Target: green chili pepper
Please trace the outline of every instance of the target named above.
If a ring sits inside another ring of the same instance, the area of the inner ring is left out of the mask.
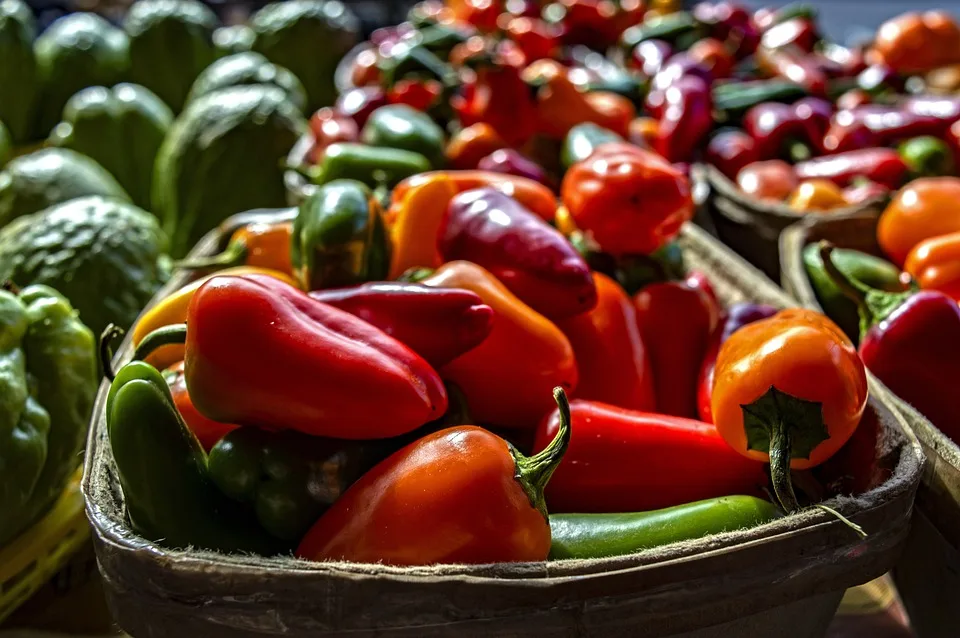
[[[860,332],[857,305],[838,288],[824,267],[817,244],[809,244],[803,249],[802,256],[805,270],[818,301],[826,314],[857,344]],[[838,248],[832,251],[833,263],[848,277],[862,282],[869,287],[889,292],[899,292],[905,289],[899,269],[891,263],[881,258],[858,251]]]
[[[623,138],[614,132],[590,122],[575,125],[565,137],[561,151],[561,163],[565,169],[572,165],[589,157],[600,144],[611,142],[622,142]]]
[[[314,184],[322,184],[338,179],[352,179],[360,181],[372,188],[383,185],[391,188],[407,177],[428,171],[432,168],[426,157],[419,153],[401,149],[350,143],[335,143],[326,148],[321,162],[317,165],[306,169],[306,174]]]
[[[369,188],[358,181],[342,179],[324,184],[300,204],[294,223],[292,236],[291,259],[295,272],[304,288],[310,290],[353,285],[367,281],[383,280],[387,277],[390,261],[389,246],[381,210]]]
[[[908,140],[900,144],[898,148],[898,153],[908,167],[913,178],[953,175],[955,171],[955,165],[952,151],[944,140],[933,136],[920,136]]]
[[[751,496],[731,496],[705,500],[649,512],[601,514],[557,514],[549,516],[552,539],[549,559],[581,559],[625,555],[675,542],[700,538],[708,535],[754,527],[770,521],[780,516],[778,509],[771,503]]]
[[[391,104],[377,109],[370,115],[361,133],[361,141],[368,145],[387,147],[416,152],[427,158],[432,168],[439,168],[443,166],[445,142],[443,129],[427,115],[405,104]]]
[[[736,120],[752,107],[765,102],[775,102],[792,103],[808,95],[808,91],[798,84],[787,80],[770,79],[739,82],[728,82],[714,86],[712,93],[714,109],[725,114],[727,119]]]
[[[194,547],[225,552],[253,552],[264,555],[272,555],[288,550],[290,546],[276,540],[261,528],[250,511],[222,494],[210,478],[204,452],[176,409],[168,388],[160,372],[145,362],[133,361],[120,369],[111,384],[106,407],[108,433],[127,510],[134,529],[146,538],[172,548]]]

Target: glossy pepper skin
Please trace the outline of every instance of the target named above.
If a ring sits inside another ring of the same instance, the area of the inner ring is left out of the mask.
[[[381,209],[370,190],[362,183],[352,180],[336,180],[320,187],[300,204],[292,229],[290,254],[292,264],[301,288],[309,290],[348,285],[386,278],[390,264],[389,245]]]
[[[292,544],[298,542],[324,511],[344,493],[372,464],[372,453],[356,442],[313,437],[294,432],[268,432],[255,428],[240,428],[221,438],[210,451],[207,463],[210,477],[215,485],[228,497],[251,508],[262,527],[277,538]]]
[[[408,177],[429,170],[431,165],[426,157],[419,153],[410,150],[353,143],[335,143],[326,147],[316,165],[308,167],[303,171],[313,184],[321,185],[340,179],[357,180],[372,188],[382,185],[391,186]]]
[[[574,396],[579,399],[598,401],[630,409],[654,411],[655,402],[652,367],[636,323],[636,313],[630,298],[618,283],[604,274],[594,272],[593,277],[596,287],[598,300],[596,307],[588,312],[555,322],[572,345],[580,375],[580,381]]]
[[[700,420],[707,423],[713,423],[711,404],[716,360],[721,346],[735,332],[744,326],[759,320],[768,318],[776,314],[777,309],[768,305],[743,302],[734,304],[727,308],[710,337],[700,370],[697,383],[697,415]]]
[[[820,464],[835,454],[854,433],[866,407],[868,393],[865,368],[852,343],[831,320],[813,311],[791,308],[737,330],[722,346],[717,359],[711,407],[717,431],[734,450],[751,459],[770,462],[773,490],[785,511],[792,512],[800,508],[790,481],[790,469],[806,469]]]
[[[697,500],[739,493],[753,493],[766,483],[763,464],[744,458],[729,448],[712,425],[693,420],[625,409],[597,402],[575,400],[571,403],[572,431],[569,448],[546,492],[548,508],[553,513],[637,512],[674,506]],[[552,440],[559,428],[559,416],[555,411],[543,421],[537,431],[534,449],[539,451]]]
[[[348,90],[338,97],[334,107],[335,113],[353,119],[358,129],[362,129],[370,115],[379,108],[387,104],[387,98],[381,86],[359,86]]]
[[[313,299],[345,311],[369,323],[408,347],[434,367],[439,368],[483,342],[492,329],[494,318],[493,310],[483,302],[478,295],[467,290],[434,288],[420,284],[401,282],[374,282],[351,287],[310,292],[309,296]]]
[[[460,190],[447,172],[434,172],[418,176],[393,191],[391,204],[387,217],[392,246],[389,279],[397,279],[410,268],[435,268],[443,263],[437,247],[437,235],[446,215],[449,203]]]
[[[516,150],[507,148],[497,150],[481,159],[476,168],[481,170],[518,176],[527,178],[550,187],[553,181],[540,165],[524,156]]]
[[[791,165],[782,160],[764,160],[749,164],[741,169],[737,176],[737,185],[743,193],[761,200],[781,202],[787,199],[799,184],[795,171]]]
[[[822,96],[826,94],[828,78],[811,57],[807,56],[804,52],[797,47],[792,45],[773,49],[763,46],[758,47],[756,55],[759,67],[766,73],[791,81],[804,87],[811,95]]]
[[[208,281],[195,292],[189,306],[186,325],[173,326],[152,333],[139,344],[135,359],[165,343],[186,341],[185,374],[192,402],[204,416],[225,423],[348,439],[384,438],[404,434],[440,416],[447,408],[447,396],[438,375],[421,357],[380,330],[350,314],[317,301],[294,288],[237,277],[220,277]],[[257,365],[251,365],[246,344],[257,344],[259,355]],[[390,405],[391,419],[383,419],[384,405]],[[376,395],[376,402],[357,399]]]
[[[322,161],[325,151],[330,145],[340,142],[356,142],[359,137],[359,129],[356,123],[351,117],[336,113],[331,107],[324,107],[316,112],[310,119],[309,124],[314,137],[314,141],[309,154],[310,163],[316,164]]]
[[[754,138],[744,131],[730,128],[719,131],[711,137],[704,152],[704,160],[715,167],[731,180],[735,180],[740,170],[749,164],[758,161],[760,156]]]
[[[832,106],[824,100],[817,98],[805,98],[791,105],[776,103],[764,103],[751,108],[744,117],[744,128],[754,139],[759,157],[763,159],[772,159],[784,154],[799,159],[806,159],[798,156],[798,151],[789,148],[789,144],[805,144],[807,153],[818,150],[829,123],[832,112]]]
[[[66,298],[47,286],[34,285],[15,292],[0,288],[0,512],[0,545],[12,540],[50,509],[79,463],[98,380],[93,334],[78,318]]]
[[[341,497],[308,532],[297,549],[296,556],[312,560],[339,560],[397,565],[427,565],[439,563],[469,563],[529,562],[546,560],[550,547],[550,530],[542,492],[565,452],[570,438],[569,411],[562,389],[555,393],[565,422],[554,441],[538,455],[526,458],[503,439],[477,426],[459,426],[431,434],[405,447],[370,470]]]
[[[912,249],[904,264],[904,270],[912,276],[921,289],[937,290],[956,300],[960,300],[960,231],[930,238],[919,243]],[[873,287],[878,287],[862,278],[856,277],[862,282]],[[835,258],[839,251],[834,249]]]
[[[492,332],[481,344],[442,368],[441,373],[459,387],[467,398],[470,412],[478,422],[504,427],[532,430],[551,408],[550,393],[553,387],[562,387],[568,392],[575,392],[579,376],[573,349],[567,338],[554,324],[518,299],[493,275],[478,265],[468,262],[456,261],[445,264],[420,283],[437,288],[458,288],[473,291],[493,309],[495,317]],[[522,360],[516,357],[517,352],[524,352]],[[512,365],[504,366],[504,361],[512,361]]]
[[[561,163],[564,168],[568,168],[574,164],[587,158],[602,144],[610,142],[623,142],[623,138],[611,131],[589,122],[573,126],[564,139],[561,151]]]
[[[879,148],[865,148],[815,158],[795,164],[795,174],[801,180],[826,178],[841,187],[849,185],[856,177],[862,177],[896,190],[905,180],[908,170],[902,158],[893,149]]]
[[[681,162],[691,160],[695,150],[713,127],[712,110],[712,100],[709,84],[699,78],[688,76],[675,81],[665,92],[665,100],[663,114],[659,121],[658,131],[654,143],[655,150],[670,162]]]
[[[631,513],[591,514],[550,514],[551,538],[550,559],[586,559],[625,555],[676,542],[692,540],[710,535],[755,527],[778,518],[781,514],[774,504],[753,496],[723,496],[652,511]]]
[[[491,125],[484,122],[478,122],[462,129],[452,136],[445,150],[448,165],[453,169],[460,170],[476,169],[481,159],[496,151],[506,147],[507,143]]]
[[[915,12],[905,13],[885,22],[878,30],[871,52],[900,73],[908,74],[925,72],[937,67],[960,63],[960,30],[951,16],[946,11],[928,11],[923,13]]]
[[[361,142],[371,146],[381,146],[409,151],[421,154],[430,162],[430,168],[443,168],[445,142],[443,129],[427,115],[405,104],[391,104],[377,109],[369,116],[360,134]]]
[[[922,241],[929,238],[960,231],[960,209],[956,204],[960,197],[960,177],[936,177],[916,179],[898,192],[881,215],[877,228],[877,240],[884,253],[896,264],[902,266],[911,250]]]
[[[451,102],[463,126],[469,126],[481,122],[490,125],[510,146],[524,144],[537,130],[537,104],[529,88],[521,77],[520,69],[511,65],[484,64],[476,70],[477,78],[475,82],[466,84],[462,94],[452,97]]]
[[[925,114],[899,106],[875,104],[867,104],[848,111],[840,111],[834,117],[831,123],[831,131],[841,130],[854,131],[858,126],[862,126],[872,134],[872,144],[880,146],[924,135],[944,136],[951,123],[951,119],[946,119],[932,113]],[[840,150],[849,150],[853,148],[843,142],[842,134],[837,133],[839,141],[835,149]]]
[[[604,251],[615,255],[636,253],[651,254],[678,234],[682,224],[692,218],[694,210],[689,180],[685,175],[655,153],[623,144],[603,144],[585,160],[573,165],[565,174],[561,188],[561,198],[576,226],[590,236]]]
[[[898,146],[898,152],[906,163],[912,177],[931,177],[951,175],[955,173],[955,163],[953,153],[949,145],[944,140],[937,137],[927,135],[909,139]]]
[[[538,312],[550,318],[567,317],[587,312],[597,304],[597,293],[589,267],[581,256],[562,234],[526,209],[515,200],[492,188],[482,188],[462,192],[452,199],[438,235],[437,245],[444,261],[465,260],[480,265],[496,277],[522,301]]]
[[[211,257],[182,261],[176,264],[176,268],[195,270],[212,270],[243,266],[273,270],[292,276],[293,272],[290,251],[293,226],[292,222],[269,223],[265,222],[255,222],[241,228],[234,232],[225,250]]]
[[[681,417],[694,417],[697,412],[697,379],[711,335],[719,320],[719,309],[715,300],[702,288],[689,281],[655,283],[642,288],[634,298],[641,337],[648,349],[652,365],[657,409],[661,413]]]
[[[262,529],[251,512],[223,495],[210,478],[205,453],[178,413],[160,372],[150,365],[140,361],[132,361],[119,370],[111,384],[106,407],[107,430],[127,513],[135,530],[147,539],[171,548],[191,547],[224,552],[252,552],[270,556],[289,548]]]
[[[872,288],[842,273],[833,263],[831,246],[821,244],[822,258],[835,283],[859,304],[861,323],[859,352],[864,364],[895,394],[918,410],[953,440],[960,440],[960,412],[954,399],[957,358],[960,354],[960,307],[954,299],[939,291],[928,290],[887,293]]]
[[[188,428],[197,439],[204,450],[208,451],[225,435],[238,427],[237,425],[219,422],[208,418],[201,414],[192,403],[186,384],[184,362],[181,361],[163,371],[163,376],[168,386],[174,405]]]

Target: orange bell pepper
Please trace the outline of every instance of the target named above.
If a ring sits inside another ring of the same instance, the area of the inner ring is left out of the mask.
[[[913,248],[905,261],[904,270],[910,274],[921,288],[939,291],[960,302],[960,231],[923,240]]]
[[[787,203],[789,207],[800,212],[826,212],[849,205],[840,188],[831,181],[822,179],[812,179],[801,182],[789,197]]]
[[[911,12],[900,15],[884,23],[878,31],[870,55],[873,61],[884,63],[899,73],[906,75],[916,73],[922,73],[940,67],[960,63],[960,29],[952,17],[946,11],[928,11],[923,13]]]
[[[413,176],[402,181],[393,189],[391,203],[385,218],[388,225],[394,225],[405,205],[405,198],[413,188],[442,174],[450,180],[458,192],[487,186],[492,187],[513,198],[539,217],[549,222],[554,221],[558,204],[554,193],[547,187],[529,178],[490,171],[474,170],[463,170],[459,171],[432,171]]]
[[[579,376],[572,345],[557,326],[522,302],[488,271],[471,262],[455,261],[445,264],[420,283],[443,288],[460,288],[472,291],[494,310],[494,320],[492,332],[480,345],[443,367],[440,374],[462,390],[467,399],[470,413],[478,422],[513,428],[535,429],[542,418],[552,410],[552,388],[559,386],[572,393],[577,386]]]
[[[447,173],[439,171],[418,176],[422,178],[399,194],[395,192],[391,208],[395,215],[389,227],[393,248],[391,255],[390,278],[395,279],[411,268],[435,268],[442,264],[442,259],[437,247],[438,234],[450,201],[458,194],[458,189]]]
[[[791,309],[745,326],[737,331],[721,346],[716,363],[711,409],[717,429],[731,447],[745,456],[770,463],[774,491],[786,511],[791,512],[799,508],[790,480],[790,469],[805,469],[819,465],[834,455],[853,435],[865,410],[868,393],[865,367],[850,339],[828,318],[810,310]]]
[[[142,314],[134,325],[132,339],[135,348],[145,337],[156,329],[175,324],[185,323],[187,315],[187,310],[195,292],[208,280],[215,276],[232,275],[238,276],[251,275],[268,276],[282,281],[292,286],[297,286],[296,281],[289,275],[279,271],[249,266],[241,266],[226,269],[196,280],[176,291]],[[183,345],[164,345],[152,352],[145,360],[156,368],[162,370],[184,359],[185,350]]]
[[[891,261],[902,266],[911,250],[923,240],[960,231],[960,177],[933,177],[914,180],[900,191],[889,204],[880,217],[877,229],[878,243]]]
[[[450,168],[459,170],[476,169],[481,159],[496,151],[507,147],[508,145],[492,126],[484,122],[479,122],[462,129],[452,136],[446,148],[446,157]]]
[[[225,250],[219,254],[206,258],[181,261],[177,264],[178,268],[193,270],[209,270],[240,266],[247,266],[272,270],[293,276],[293,267],[291,261],[291,247],[293,227],[293,222],[268,223],[264,222],[255,222],[240,228],[234,232]]]
[[[604,274],[594,271],[593,276],[597,291],[598,299],[596,307],[588,312],[555,322],[571,343],[576,358],[580,380],[574,397],[636,410],[653,411],[655,407],[652,367],[636,323],[636,313],[630,298],[618,283]]]

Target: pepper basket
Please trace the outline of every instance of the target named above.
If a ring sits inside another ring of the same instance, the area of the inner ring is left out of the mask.
[[[918,638],[953,638],[960,633],[960,551],[960,448],[909,405],[896,397],[893,403],[917,435],[928,460],[917,495],[913,527],[907,541],[902,558],[894,569],[894,578]],[[876,240],[876,216],[857,215],[846,218],[816,218],[784,230],[780,243],[784,287],[806,307],[822,310],[803,267],[802,250],[807,244],[825,239],[839,247],[884,256]]]
[[[108,601],[121,627],[138,638],[298,636],[356,638],[633,636],[651,638],[822,638],[845,590],[884,574],[898,558],[909,529],[910,514],[923,460],[920,447],[884,389],[871,381],[871,402],[856,435],[831,462],[838,476],[858,460],[866,463],[860,496],[833,498],[828,503],[868,531],[863,541],[840,521],[815,508],[756,527],[612,558],[515,564],[459,565],[401,568],[374,564],[328,563],[162,548],[138,536],[128,524],[107,435],[104,408],[108,385],[101,386],[90,432],[83,487]],[[709,273],[720,298],[726,303],[751,299],[786,307],[792,303],[773,283],[690,223],[680,237],[689,266]],[[224,243],[226,232],[244,221],[293,218],[293,209],[272,214],[260,211],[232,220],[206,237],[192,252],[193,257],[208,255]],[[156,298],[168,294],[188,279],[180,273]],[[128,339],[117,354],[116,365],[128,360],[131,348]]]

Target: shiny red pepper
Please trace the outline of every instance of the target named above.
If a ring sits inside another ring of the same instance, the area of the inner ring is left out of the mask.
[[[960,374],[960,307],[954,299],[938,291],[928,290],[900,293],[886,293],[869,287],[844,275],[830,260],[831,246],[821,246],[821,255],[825,268],[839,288],[860,304],[861,320],[861,335],[858,349],[865,366],[894,393],[918,410],[954,441],[960,442],[960,404],[955,398],[956,380]]]
[[[559,37],[555,27],[540,19],[527,17],[513,17],[508,14],[502,14],[500,19],[506,23],[503,30],[509,38],[515,42],[526,57],[527,61],[531,62],[543,58],[549,58],[553,57],[559,45]]]
[[[754,138],[742,130],[734,129],[726,129],[719,132],[711,138],[705,150],[705,160],[719,170],[731,180],[735,180],[740,170],[745,166],[760,159]]]
[[[465,84],[463,94],[452,97],[451,102],[460,119],[462,126],[468,126],[480,122],[488,123],[506,142],[513,146],[521,145],[533,135],[537,128],[537,106],[535,98],[529,87],[522,79],[518,68],[508,65],[497,65],[483,64],[476,70],[477,76],[476,82]]]
[[[654,77],[666,64],[673,52],[671,45],[666,41],[654,39],[650,39],[639,43],[634,48],[631,54],[631,59],[634,65],[641,70],[649,77]]]
[[[744,129],[755,139],[758,159],[773,159],[785,154],[795,159],[804,159],[802,153],[810,154],[811,150],[818,151],[825,132],[829,124],[832,111],[831,104],[819,98],[805,98],[791,105],[776,103],[764,103],[753,107],[743,116]]]
[[[808,18],[797,17],[779,23],[766,30],[761,37],[761,45],[769,49],[775,49],[789,45],[795,46],[800,50],[807,53],[811,53],[820,38],[815,24]]]
[[[747,9],[740,4],[724,0],[719,2],[701,2],[694,6],[693,14],[699,23],[706,26],[709,30],[710,36],[726,43],[738,60],[754,53],[760,41],[760,33],[752,23]]]
[[[311,298],[343,310],[371,324],[405,345],[422,357],[433,367],[439,368],[480,344],[490,333],[494,318],[492,309],[483,303],[479,296],[468,290],[435,288],[416,283],[396,282],[375,282],[347,288],[321,290],[308,293]]]
[[[362,129],[371,113],[388,103],[386,93],[378,86],[364,86],[347,90],[338,97],[334,107],[336,114],[354,119],[358,128]]]
[[[311,148],[309,160],[315,165],[322,160],[325,149],[332,144],[342,142],[356,142],[359,137],[359,129],[354,119],[348,116],[339,114],[331,108],[325,107],[317,111],[311,118],[309,124],[314,137],[314,142]]]
[[[555,186],[552,179],[540,165],[513,149],[499,149],[480,159],[477,166],[479,170],[495,172],[523,177],[533,180],[551,188]]]
[[[616,43],[620,33],[620,26],[617,21],[612,19],[618,12],[617,4],[610,0],[559,0],[559,4],[565,7],[566,13],[563,19],[563,42],[567,45],[584,45],[596,50],[604,50]]]
[[[240,426],[215,421],[206,417],[197,410],[190,399],[186,384],[184,369],[184,362],[180,361],[164,371],[163,375],[170,389],[174,404],[189,428],[197,438],[204,449],[208,451],[225,435]]]
[[[842,187],[849,185],[855,178],[862,177],[892,189],[900,188],[907,176],[908,168],[901,157],[894,150],[885,148],[865,148],[816,158],[799,163],[794,168],[797,178],[801,180],[816,179],[827,179]]]
[[[777,313],[777,309],[769,305],[748,303],[736,303],[727,308],[722,319],[712,334],[700,369],[697,386],[697,411],[700,420],[709,423],[713,423],[711,405],[711,401],[715,366],[720,347],[730,336],[740,328],[755,321],[770,317]]]
[[[571,404],[571,440],[565,455],[546,489],[547,506],[551,513],[632,512],[654,510],[703,499],[733,494],[753,494],[767,483],[763,464],[740,455],[726,444],[714,426],[694,420],[626,409],[592,401],[573,400]],[[534,450],[543,450],[559,429],[559,417],[556,411],[538,427]]]
[[[896,106],[876,104],[867,104],[848,111],[840,111],[834,116],[828,135],[837,135],[834,131],[854,129],[861,125],[873,134],[873,144],[880,146],[888,145],[899,141],[925,135],[944,136],[951,123],[949,119],[930,114],[924,115]],[[838,136],[837,149],[846,149],[857,148],[849,143],[845,144],[842,136]]]
[[[696,415],[697,379],[710,337],[719,320],[719,308],[708,292],[689,281],[648,284],[634,296],[641,337],[648,348],[652,365],[658,412],[675,416],[692,418]]]
[[[387,101],[392,104],[404,104],[421,111],[427,111],[438,102],[442,93],[442,85],[436,80],[400,79],[387,91]]]
[[[551,319],[576,315],[590,310],[597,304],[597,291],[587,263],[563,235],[512,198],[493,188],[480,188],[459,193],[449,204],[447,214],[438,234],[437,246],[444,261],[465,260],[481,266],[493,274],[522,301],[538,312]]]
[[[691,160],[695,151],[713,127],[711,87],[700,78],[693,76],[683,76],[665,91],[665,104],[654,143],[655,150],[670,162],[682,162]]]
[[[296,430],[311,435],[356,440],[387,438],[407,433],[445,414],[448,396],[438,374],[419,355],[385,333],[353,315],[313,299],[288,284],[230,276],[214,276],[193,294],[185,323],[158,329],[142,339],[133,358],[141,359],[161,345],[186,342],[185,377],[193,403],[204,416],[215,421],[276,430]],[[253,363],[250,348],[256,346],[256,357]]]
[[[814,60],[795,46],[786,46],[776,49],[771,49],[761,46],[757,50],[757,58],[760,68],[767,73],[792,81],[802,86],[813,95],[821,96],[826,94],[827,84],[827,77]]]

